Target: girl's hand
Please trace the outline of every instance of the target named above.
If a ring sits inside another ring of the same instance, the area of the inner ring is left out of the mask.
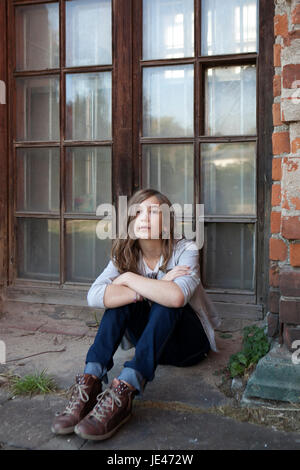
[[[128,280],[128,272],[126,272],[116,277],[112,282],[112,284],[117,285],[126,285],[126,280]],[[135,292],[135,297],[133,301],[135,302],[144,300],[144,297],[139,294],[140,293]]]
[[[188,266],[184,265],[180,266],[176,266],[167,273],[161,278],[161,280],[170,281],[172,281],[178,277],[185,275],[190,274],[191,270],[192,269]]]
[[[112,284],[119,285],[125,285],[127,272],[122,274],[121,274],[115,278],[112,282]]]

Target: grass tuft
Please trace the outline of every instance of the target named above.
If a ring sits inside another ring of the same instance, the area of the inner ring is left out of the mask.
[[[12,391],[15,395],[30,394],[45,394],[57,391],[57,386],[53,378],[46,374],[46,368],[41,372],[37,372],[33,374],[28,374],[23,377],[14,377],[11,382],[11,387]]]

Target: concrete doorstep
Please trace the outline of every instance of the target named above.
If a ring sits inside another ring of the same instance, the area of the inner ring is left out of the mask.
[[[97,327],[90,327],[84,321],[55,319],[41,315],[24,315],[15,316],[5,315],[0,321],[0,339],[6,344],[6,363],[0,366],[0,445],[2,450],[32,449],[37,450],[187,450],[213,450],[300,449],[300,430],[291,418],[285,429],[281,424],[285,419],[272,421],[269,417],[293,413],[299,421],[299,409],[276,401],[252,410],[239,402],[242,391],[238,384],[224,383],[224,370],[231,354],[241,350],[242,329],[229,332],[217,331],[216,335],[219,353],[211,352],[203,362],[191,367],[157,366],[155,379],[147,384],[143,396],[136,397],[133,408],[133,417],[112,438],[101,442],[86,441],[73,434],[65,436],[56,436],[51,431],[51,424],[56,411],[62,411],[67,403],[66,392],[73,383],[77,373],[83,372],[85,356],[97,331]],[[48,395],[37,395],[30,397],[22,395],[13,396],[7,380],[11,374],[22,376],[44,370],[54,378],[59,390]],[[134,349],[125,351],[119,348],[114,355],[114,366],[109,372],[109,381],[119,374],[125,361],[133,357]]]

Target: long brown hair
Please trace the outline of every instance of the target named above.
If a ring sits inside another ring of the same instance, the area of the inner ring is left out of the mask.
[[[139,274],[138,267],[139,253],[140,249],[138,239],[132,239],[130,236],[125,239],[121,239],[117,237],[112,243],[111,254],[111,258],[121,274],[128,271]],[[128,206],[141,203],[145,200],[153,196],[156,197],[160,204],[165,204],[171,207],[172,205],[169,199],[159,191],[151,188],[137,190],[128,201]],[[174,240],[174,212],[170,209],[170,233],[168,233],[168,238],[162,240],[162,247],[163,263],[160,269],[164,271],[172,255],[174,244],[177,240]],[[136,215],[127,215],[127,235],[128,231],[129,225],[136,217]]]

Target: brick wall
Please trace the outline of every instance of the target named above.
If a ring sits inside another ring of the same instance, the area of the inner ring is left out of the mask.
[[[273,123],[274,127],[272,139],[273,150],[272,171],[272,197],[271,228],[269,249],[270,261],[270,282],[268,324],[269,335],[274,336],[280,333],[280,340],[286,344],[290,350],[294,340],[300,340],[300,0],[275,0],[274,35],[274,69],[273,90],[274,94],[273,113]]]

